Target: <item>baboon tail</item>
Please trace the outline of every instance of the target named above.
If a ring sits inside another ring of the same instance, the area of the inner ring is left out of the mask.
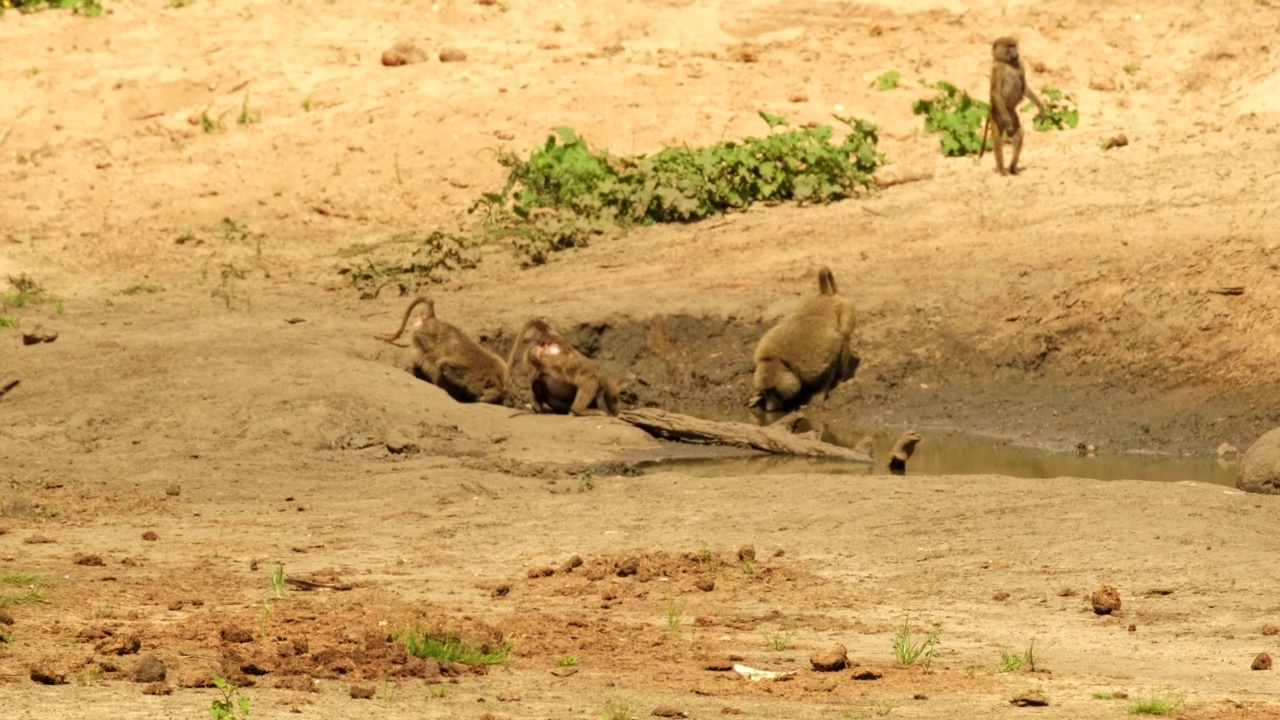
[[[406,310],[402,318],[402,321],[398,329],[394,334],[380,335],[375,335],[375,338],[388,342],[391,342],[399,338],[403,333],[407,325],[414,308],[420,304],[425,304],[427,309],[427,318],[435,320],[434,305],[432,300],[426,296],[417,296],[411,303]]]
[[[984,123],[984,127],[982,137],[982,142],[979,157],[980,161],[984,155],[987,144],[989,128],[991,121],[990,111]]]
[[[823,266],[819,272],[819,289],[821,294],[826,295],[834,295],[838,294],[837,288],[832,271],[827,267]]]

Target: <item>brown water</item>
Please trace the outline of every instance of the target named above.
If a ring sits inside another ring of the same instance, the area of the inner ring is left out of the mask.
[[[1077,477],[1104,480],[1131,479],[1165,481],[1197,481],[1234,487],[1238,469],[1238,462],[1226,462],[1210,457],[1177,457],[1153,454],[1098,451],[1092,455],[1019,446],[1001,440],[953,432],[921,430],[923,437],[907,467],[906,475],[995,474],[1029,478]],[[838,461],[768,455],[682,458],[643,463],[639,466],[646,472],[673,471],[700,477],[712,477],[801,473],[851,474],[856,475],[889,474],[885,463],[902,428],[885,428],[864,432],[859,429],[827,425],[823,430],[823,440],[847,447],[853,447],[860,438],[870,434],[874,438],[876,463],[870,466]],[[707,455],[721,454],[709,449]]]

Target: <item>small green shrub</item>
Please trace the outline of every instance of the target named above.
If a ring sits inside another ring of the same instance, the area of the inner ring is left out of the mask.
[[[1054,129],[1060,130],[1077,127],[1079,120],[1079,113],[1075,100],[1059,90],[1051,88],[1044,88],[1041,92],[1041,99],[1045,106],[1045,114],[1036,116],[1033,120],[1033,128],[1037,131],[1044,131]],[[1035,107],[1033,103],[1029,102],[1020,109],[1024,112]]]
[[[940,134],[940,146],[945,157],[958,157],[981,152],[983,144],[982,129],[989,112],[989,105],[961,91],[955,86],[942,80],[932,86],[922,81],[923,86],[937,90],[934,97],[917,100],[912,107],[913,114],[925,116],[924,127],[926,132]]]
[[[221,697],[211,701],[210,712],[213,720],[246,720],[250,714],[250,699],[240,689],[223,678],[215,676],[214,681],[215,686],[221,693]]]
[[[410,655],[421,658],[438,658],[469,665],[488,665],[499,664],[506,661],[511,649],[506,647],[496,651],[487,652],[483,649],[464,643],[457,635],[445,634],[409,632],[404,638],[406,650]]]
[[[649,156],[616,156],[606,151],[595,152],[572,128],[560,127],[525,160],[510,152],[499,152],[498,161],[510,171],[503,190],[484,194],[471,210],[483,209],[495,235],[516,238],[516,249],[533,264],[545,261],[547,253],[584,244],[593,236],[634,224],[694,221],[761,202],[827,203],[867,192],[874,186],[870,174],[885,161],[876,148],[877,128],[865,120],[835,116],[850,132],[838,143],[829,124],[789,129],[787,120],[761,111],[760,117],[775,131],[762,138],[754,137],[702,147],[673,146]]]
[[[1133,715],[1168,715],[1183,706],[1185,702],[1185,694],[1177,694],[1165,692],[1159,692],[1145,697],[1131,699],[1126,708],[1127,713]]]
[[[881,91],[886,91],[898,87],[901,76],[900,72],[896,70],[890,70],[880,75],[873,81],[872,86]]]

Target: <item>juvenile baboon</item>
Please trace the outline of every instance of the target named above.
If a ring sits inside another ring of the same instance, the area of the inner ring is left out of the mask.
[[[375,338],[388,342],[398,339],[405,331],[414,308],[425,304],[426,313],[414,320],[411,339],[415,352],[413,370],[415,375],[438,386],[459,402],[480,402],[501,404],[507,393],[509,382],[508,370],[501,357],[478,344],[457,327],[436,317],[433,300],[420,295],[407,307],[397,332],[387,335],[375,335]]]
[[[518,333],[509,355],[507,365],[512,372],[516,366],[516,358],[527,333],[532,330],[538,333],[540,339],[529,347],[523,358],[532,368],[531,390],[535,412],[583,415],[605,413],[617,415],[618,384],[593,361],[582,354],[540,318],[529,319]]]
[[[1004,135],[1009,135],[1013,143],[1013,154],[1007,170],[1007,174],[1018,174],[1017,165],[1023,141],[1024,134],[1017,106],[1026,97],[1036,105],[1042,117],[1045,112],[1044,105],[1027,84],[1025,71],[1020,63],[1016,39],[1009,37],[1001,37],[994,41],[992,49],[993,61],[990,82],[990,111],[984,127],[982,148],[979,159],[984,155],[989,131],[994,117],[994,150],[997,160],[997,169],[1000,174],[1006,174],[1003,149]]]
[[[762,406],[768,413],[786,410],[807,402],[814,394],[821,393],[824,400],[840,382],[852,378],[860,360],[851,347],[856,317],[854,305],[839,294],[831,270],[824,266],[819,273],[819,294],[808,299],[795,311],[784,318],[761,338],[755,352],[755,368],[753,382],[756,394],[749,403],[753,406]]]

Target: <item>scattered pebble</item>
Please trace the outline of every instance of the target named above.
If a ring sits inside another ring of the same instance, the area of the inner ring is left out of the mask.
[[[533,579],[553,576],[555,572],[554,568],[547,566],[540,566],[529,569],[527,574],[528,578]]]
[[[376,692],[376,688],[373,686],[352,685],[349,690],[349,694],[352,699],[372,699]]]
[[[105,563],[101,556],[96,554],[87,555],[81,554],[76,554],[73,558],[73,563],[77,565],[88,566],[93,566],[100,567],[105,565]]]
[[[1272,660],[1270,655],[1266,652],[1262,652],[1255,657],[1251,665],[1251,669],[1255,671],[1266,670],[1272,670]]]
[[[153,531],[148,530],[142,534],[142,539],[146,541],[155,541],[159,539],[158,534]]]

